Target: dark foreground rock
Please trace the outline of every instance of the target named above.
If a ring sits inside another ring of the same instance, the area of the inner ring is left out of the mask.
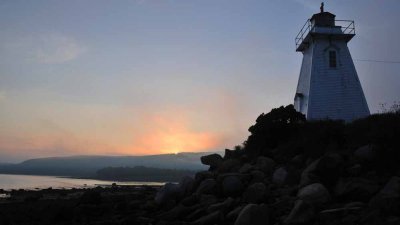
[[[154,216],[153,213],[157,208],[154,197],[159,187],[143,186],[112,186],[114,187],[103,188],[62,190],[49,189],[32,191],[24,190],[18,190],[7,192],[10,196],[7,198],[0,198],[0,224],[5,225],[41,225],[94,224],[98,225],[113,224],[151,224]]]
[[[178,224],[204,224],[265,225],[272,224],[276,225],[287,224],[337,225],[341,224],[350,225],[362,224],[379,225],[400,224],[400,143],[400,113],[376,115],[347,124],[341,121],[324,121],[306,122],[304,116],[295,111],[292,106],[275,109],[258,117],[255,124],[248,129],[252,133],[242,146],[238,146],[233,150],[226,149],[224,156],[214,154],[202,157],[203,164],[210,166],[208,170],[197,173],[194,180],[192,192],[186,193],[186,197],[177,201],[171,212],[176,216],[172,219],[166,219],[161,216],[156,216],[155,224],[171,225]],[[159,204],[157,215],[170,209]]]

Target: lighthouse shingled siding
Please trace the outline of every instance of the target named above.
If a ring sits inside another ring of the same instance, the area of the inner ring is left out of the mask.
[[[331,40],[322,38],[314,40],[310,46],[303,53],[303,60],[297,89],[297,93],[302,93],[301,101],[295,101],[296,108],[307,116],[307,119],[340,119],[349,121],[369,115],[369,110],[348,48],[345,40]],[[329,51],[336,51],[336,67],[332,68],[329,63]]]

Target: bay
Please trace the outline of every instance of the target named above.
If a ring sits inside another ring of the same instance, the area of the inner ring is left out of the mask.
[[[106,186],[115,183],[118,185],[162,185],[165,183],[157,182],[137,182],[133,181],[125,182],[109,181],[90,179],[81,179],[60,177],[48,176],[26,175],[4,174],[0,174],[0,189],[8,190],[17,189],[24,189],[28,190],[52,188],[57,189],[61,189],[82,188],[87,187]]]

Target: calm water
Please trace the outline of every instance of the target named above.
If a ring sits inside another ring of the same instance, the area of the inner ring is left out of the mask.
[[[8,190],[15,189],[43,189],[51,187],[57,189],[66,188],[64,189],[87,187],[94,187],[100,185],[111,185],[114,181],[105,181],[90,179],[83,179],[65,178],[49,176],[18,175],[0,174],[0,189]],[[161,185],[164,183],[154,182],[114,182],[120,185]]]

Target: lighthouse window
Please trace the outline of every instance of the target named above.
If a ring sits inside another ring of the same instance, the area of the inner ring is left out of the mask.
[[[329,66],[332,68],[336,68],[337,66],[337,62],[336,51],[329,51]]]

